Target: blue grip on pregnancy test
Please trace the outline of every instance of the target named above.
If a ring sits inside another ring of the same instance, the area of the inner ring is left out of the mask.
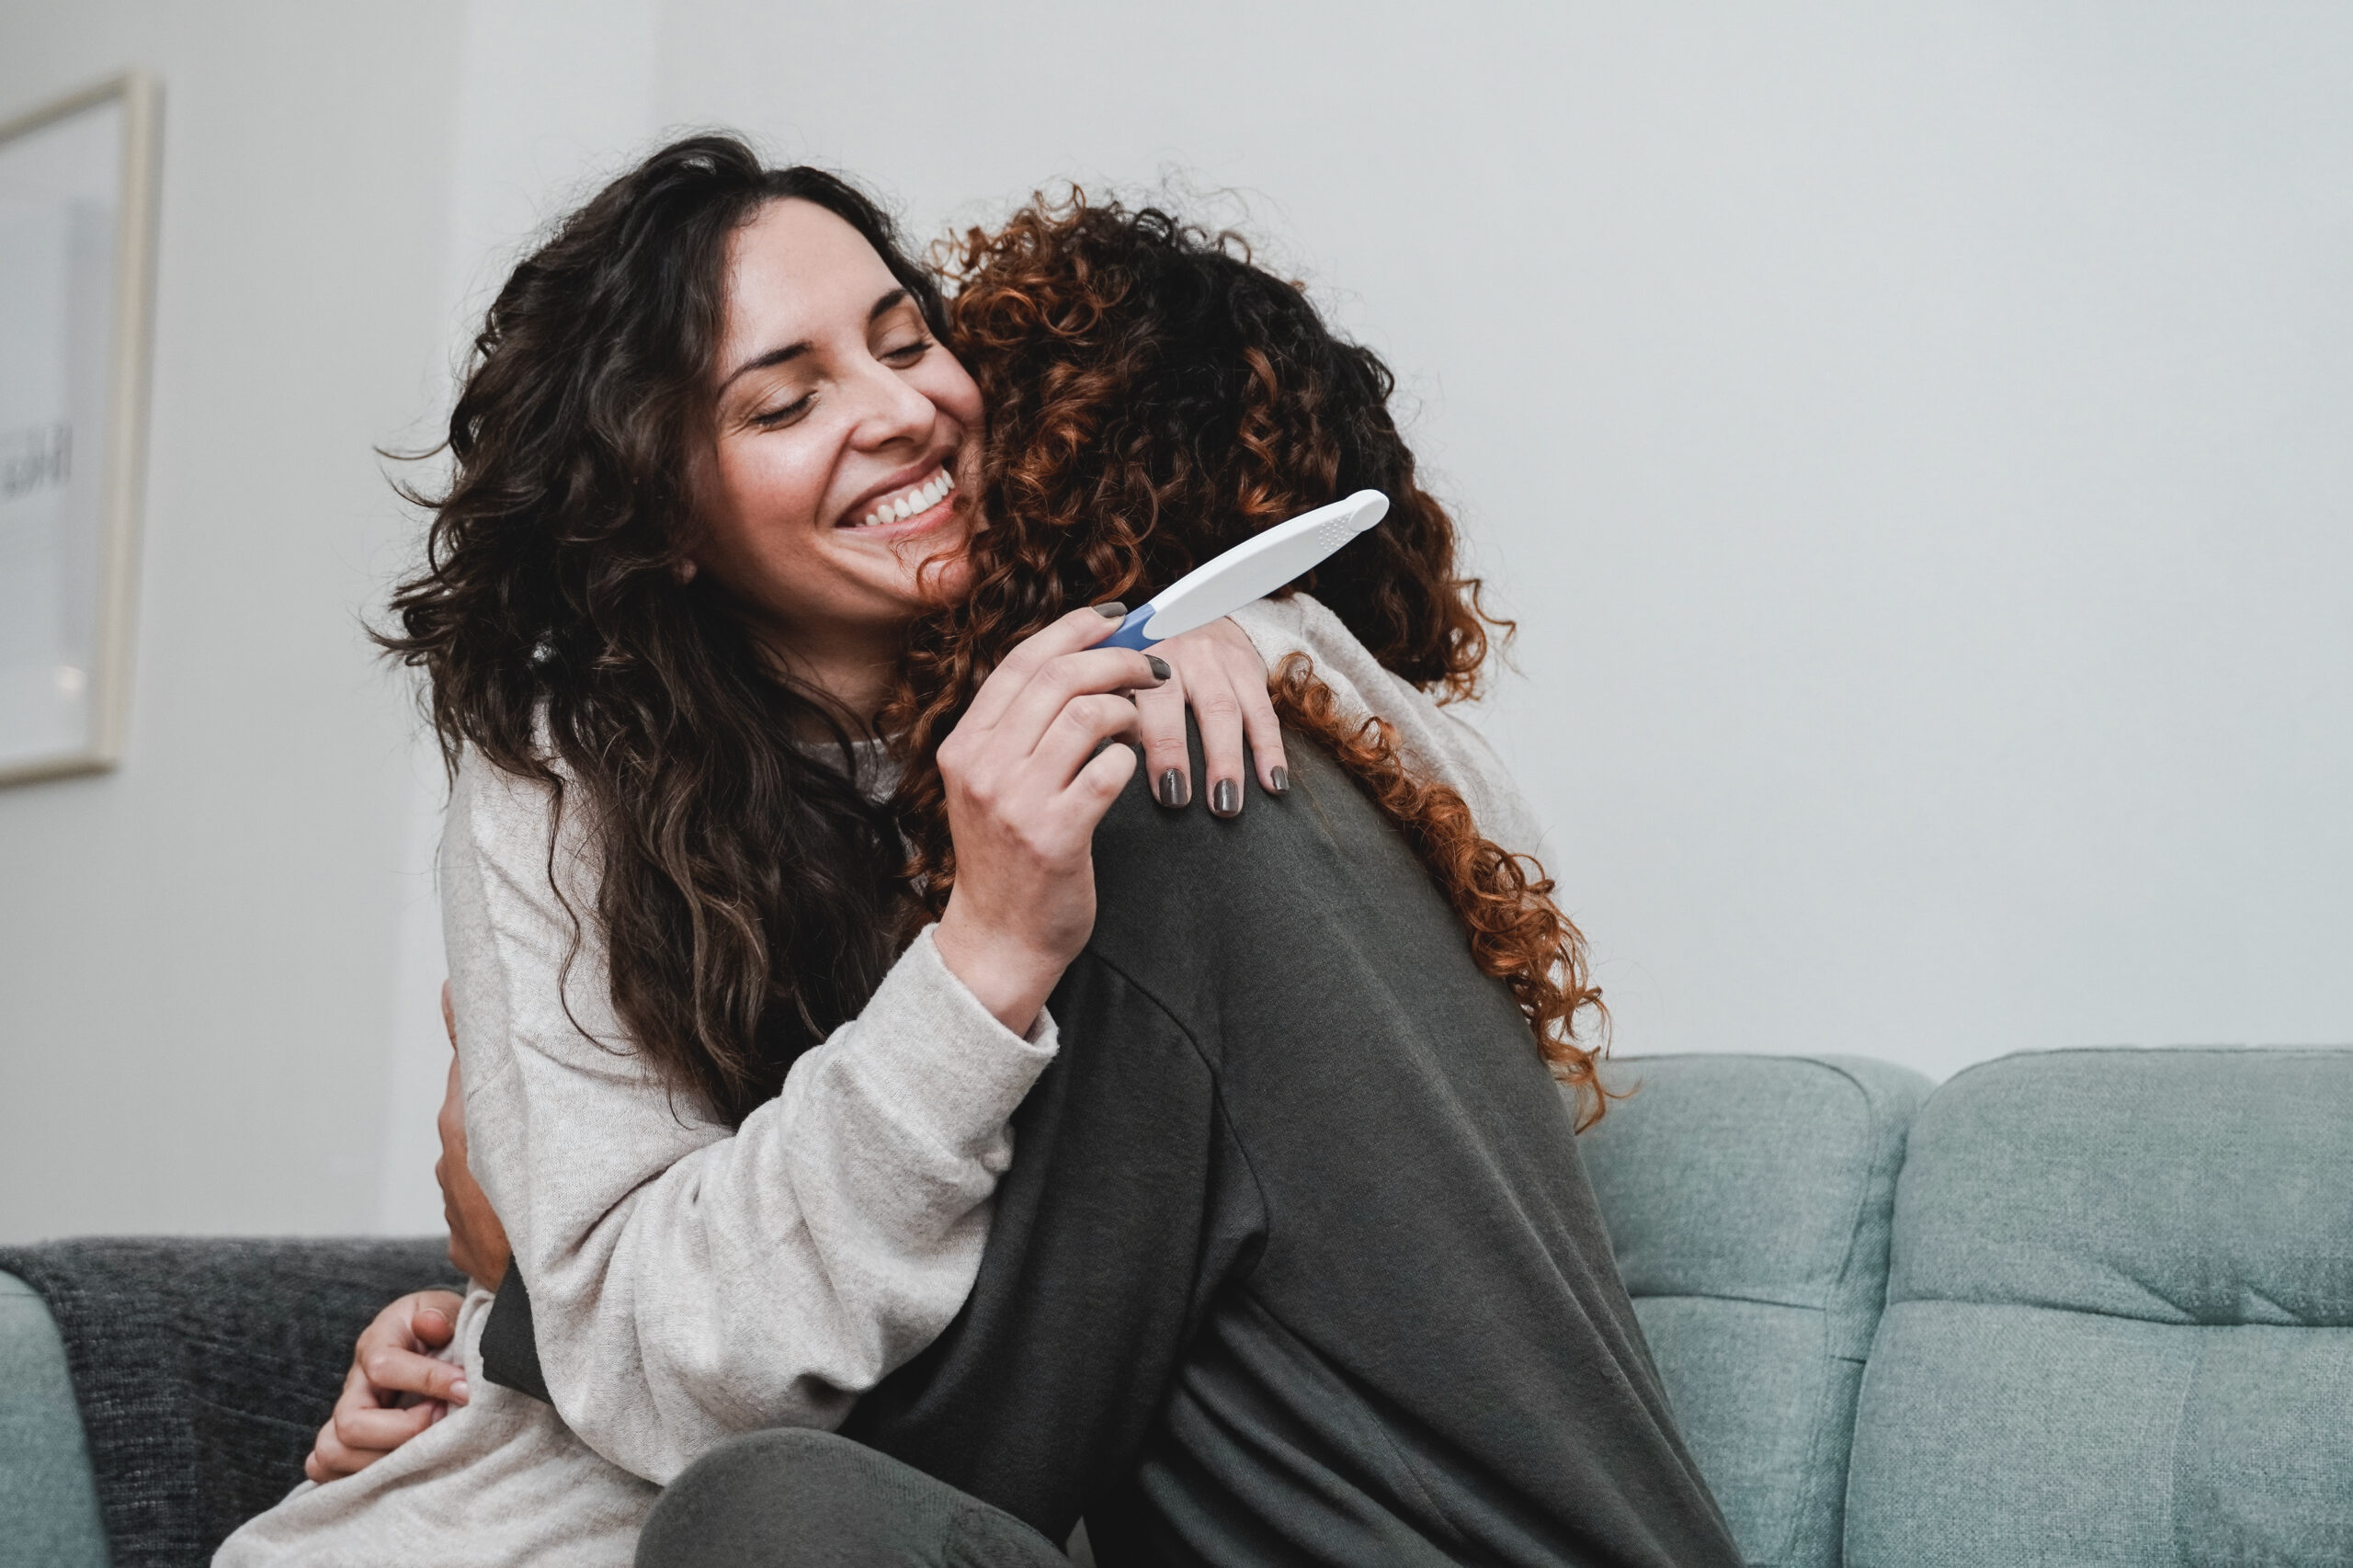
[[[1155,612],[1155,606],[1148,604],[1128,613],[1115,631],[1097,646],[1144,651],[1156,644],[1161,639],[1149,637],[1143,628]]]

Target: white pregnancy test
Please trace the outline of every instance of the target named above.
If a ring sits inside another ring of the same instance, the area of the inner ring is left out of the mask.
[[[1130,613],[1099,646],[1141,650],[1214,621],[1280,587],[1319,564],[1348,541],[1381,521],[1389,506],[1388,498],[1379,490],[1366,489],[1267,529],[1192,571]]]

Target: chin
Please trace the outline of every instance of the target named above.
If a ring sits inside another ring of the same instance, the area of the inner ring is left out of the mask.
[[[969,556],[961,543],[954,551],[933,558],[919,574],[917,586],[919,598],[927,608],[941,608],[961,602],[971,591],[972,571]]]
[[[907,585],[910,601],[928,610],[961,602],[970,592],[972,574],[969,551],[971,529],[965,528],[930,544],[910,569]]]

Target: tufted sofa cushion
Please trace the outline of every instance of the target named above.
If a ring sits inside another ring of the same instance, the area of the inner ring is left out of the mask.
[[[2290,1568],[2353,1562],[2353,1051],[2116,1051],[2037,1052],[1972,1068],[1942,1087],[1915,1121],[1899,1188],[1888,1301],[1859,1403],[1847,1508],[1848,1568],[1971,1568],[1997,1563]]]
[[[1911,1070],[1864,1059],[1693,1055],[1634,1058],[1608,1064],[1612,1088],[1638,1087],[1580,1142],[1624,1278],[1685,1437],[1749,1562],[1772,1568],[1831,1568],[1837,1563],[1849,1427],[1858,1382],[1881,1306],[1893,1189],[1910,1121],[1930,1085]]]

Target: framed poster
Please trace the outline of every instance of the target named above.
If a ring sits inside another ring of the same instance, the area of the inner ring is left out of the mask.
[[[128,704],[152,290],[158,92],[153,78],[131,72],[0,124],[0,784],[111,767],[120,756]]]

